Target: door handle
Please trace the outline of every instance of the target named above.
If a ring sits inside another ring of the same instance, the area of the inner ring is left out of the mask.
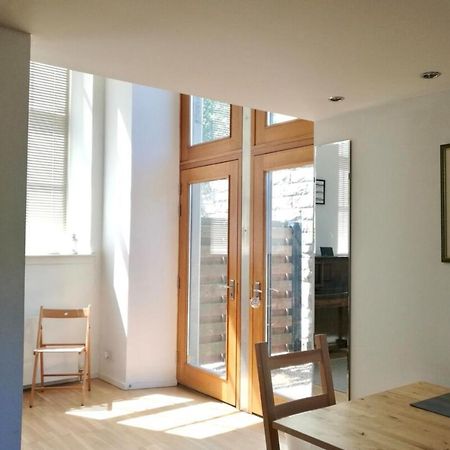
[[[250,306],[254,309],[256,309],[260,307],[261,303],[261,296],[262,292],[261,288],[261,284],[258,280],[254,282],[253,291],[253,296],[250,300]]]
[[[236,285],[235,280],[229,280],[229,284],[224,286],[224,287],[228,289],[229,293],[229,298],[230,300],[234,300],[235,298],[235,287]]]

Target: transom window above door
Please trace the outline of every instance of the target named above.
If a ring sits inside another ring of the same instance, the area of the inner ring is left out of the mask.
[[[282,149],[306,146],[313,144],[313,134],[314,129],[313,122],[284,114],[278,113],[255,110],[253,118],[253,140],[252,145],[254,154],[277,151]]]
[[[266,124],[267,126],[271,126],[280,124],[292,121],[297,119],[298,118],[293,116],[277,113],[271,112],[267,112],[266,115]]]
[[[208,159],[209,163],[238,158],[242,148],[242,108],[222,101],[198,96],[181,95],[181,165],[195,165]]]
[[[202,97],[192,96],[190,98],[190,145],[192,146],[222,139],[229,138],[231,129],[231,105],[223,102]]]

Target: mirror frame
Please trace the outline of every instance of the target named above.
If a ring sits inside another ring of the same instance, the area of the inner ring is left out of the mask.
[[[440,146],[440,162],[441,184],[441,261],[446,263],[450,262],[450,225],[449,221],[450,215],[450,199],[448,193],[450,186],[450,173],[447,169],[447,167],[450,163],[450,144],[446,144]]]

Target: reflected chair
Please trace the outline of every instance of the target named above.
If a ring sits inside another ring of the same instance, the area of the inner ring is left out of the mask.
[[[58,389],[80,387],[82,394],[81,406],[85,404],[86,391],[91,389],[91,373],[90,350],[90,312],[91,308],[90,305],[86,307],[78,309],[48,309],[41,306],[39,318],[36,348],[34,350],[34,360],[31,391],[29,404],[30,408],[33,406],[36,384],[37,367],[39,362],[40,368],[40,384],[39,388],[41,391],[49,389]],[[84,319],[86,324],[83,343],[45,343],[43,336],[44,333],[43,324],[45,318],[46,327],[50,326],[47,319]],[[83,358],[83,367],[76,372],[64,373],[45,373],[44,368],[44,356],[50,354],[77,354]],[[45,377],[65,377],[68,376],[77,376],[79,385],[55,386],[44,386]]]
[[[273,426],[273,421],[291,415],[336,404],[326,334],[315,335],[315,349],[301,352],[295,352],[277,355],[269,357],[269,348],[267,342],[255,344],[258,374],[262,408],[267,450],[280,450],[278,431]],[[322,390],[322,394],[300,399],[289,401],[279,404],[275,404],[271,370],[302,365],[310,363],[318,363],[320,368],[320,375]]]

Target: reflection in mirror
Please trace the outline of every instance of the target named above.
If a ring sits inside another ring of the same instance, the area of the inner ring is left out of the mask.
[[[348,362],[349,316],[350,242],[350,141],[343,141],[315,147],[315,168],[316,190],[315,215],[315,333],[327,333],[336,399],[347,399],[349,390],[348,381],[349,366]]]

